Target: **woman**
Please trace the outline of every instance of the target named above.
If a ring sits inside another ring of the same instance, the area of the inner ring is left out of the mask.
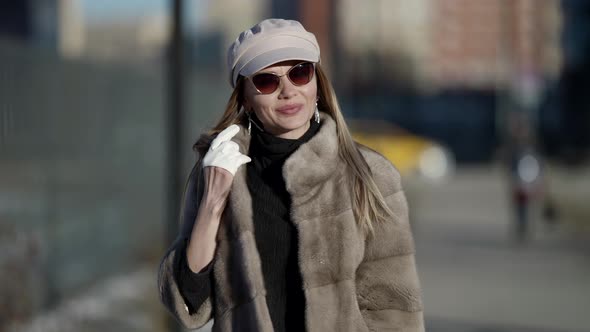
[[[396,169],[381,155],[353,142],[340,111],[334,91],[319,63],[320,53],[316,38],[295,21],[271,19],[263,21],[240,35],[229,49],[228,56],[231,83],[234,88],[223,117],[211,132],[201,137],[195,146],[201,157],[190,175],[185,194],[180,233],[161,263],[158,282],[161,299],[174,316],[189,328],[198,328],[213,318],[215,331],[423,331],[421,293],[414,262],[414,247],[408,220],[406,201]]]

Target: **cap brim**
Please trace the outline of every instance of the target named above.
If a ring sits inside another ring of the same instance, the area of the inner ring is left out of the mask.
[[[297,60],[313,62],[320,62],[317,53],[301,48],[289,47],[274,50],[258,55],[244,66],[240,73],[243,76],[249,76],[254,74],[260,70],[277,63],[290,60]]]

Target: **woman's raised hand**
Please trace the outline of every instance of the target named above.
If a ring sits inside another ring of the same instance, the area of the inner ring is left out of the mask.
[[[191,270],[196,273],[200,271],[213,260],[216,244],[216,236],[231,187],[235,173],[240,166],[251,161],[250,157],[240,153],[238,144],[230,140],[241,130],[238,125],[232,125],[224,130],[212,141],[209,149],[203,159],[203,169],[205,184],[204,193],[202,197],[186,252],[187,261]]]
[[[229,193],[233,179],[233,177],[240,166],[251,161],[250,157],[240,153],[238,144],[230,140],[240,131],[239,126],[234,124],[223,130],[212,142],[208,151],[204,157],[203,161],[205,184],[204,204],[211,209],[216,214],[221,212],[224,208],[226,203],[226,199]]]
[[[234,124],[220,132],[216,138],[212,142],[208,151],[203,160],[203,167],[213,166],[222,168],[234,175],[240,166],[251,161],[249,157],[239,152],[239,145],[231,140],[240,130],[238,125]]]

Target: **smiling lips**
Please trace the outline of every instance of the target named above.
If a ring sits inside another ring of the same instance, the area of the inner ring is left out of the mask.
[[[291,105],[287,105],[277,108],[276,111],[282,114],[287,115],[293,115],[300,111],[303,107],[303,104],[289,104]]]

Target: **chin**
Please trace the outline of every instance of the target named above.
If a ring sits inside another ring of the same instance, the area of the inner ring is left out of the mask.
[[[292,122],[288,123],[281,123],[276,127],[281,128],[277,131],[283,134],[285,134],[292,133],[296,131],[301,128],[305,127],[307,120],[303,120],[303,121]],[[304,134],[306,130],[302,130],[302,132],[297,134]]]
[[[281,124],[282,129],[290,131],[299,129],[300,128],[305,126],[308,121],[309,120],[304,119],[303,120],[291,121],[285,121],[285,122]]]

